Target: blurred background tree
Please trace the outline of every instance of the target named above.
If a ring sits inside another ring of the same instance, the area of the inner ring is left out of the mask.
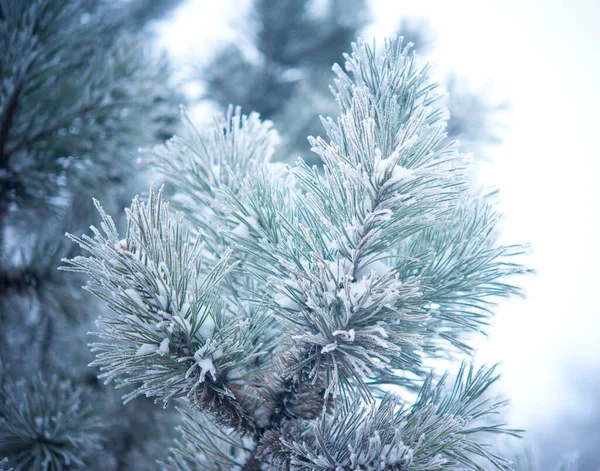
[[[331,64],[344,62],[343,54],[354,40],[369,26],[371,15],[367,0],[326,0],[319,2],[312,0],[253,0],[246,20],[236,39],[222,44],[205,60],[197,61],[192,80],[200,82],[205,90],[201,99],[213,101],[221,108],[233,104],[242,106],[242,110],[259,112],[262,118],[273,120],[284,141],[288,154],[280,157],[287,160],[294,160],[299,154],[310,163],[316,163],[317,159],[310,151],[307,136],[324,134],[318,115],[335,115],[336,107],[328,85],[332,79]],[[499,113],[505,106],[492,103],[484,93],[475,93],[452,74],[444,81],[448,93],[446,106],[450,109],[449,139],[459,139],[463,147],[470,151],[483,151],[484,146],[499,140]],[[433,33],[426,22],[412,19],[400,19],[396,33],[414,44],[418,54],[425,56],[434,45]]]
[[[124,207],[139,188],[140,173],[135,164],[137,147],[162,141],[173,134],[181,98],[169,84],[170,73],[166,60],[153,51],[149,24],[166,16],[180,1],[116,0],[0,0],[0,285],[0,380],[3,393],[0,402],[0,460],[6,456],[14,469],[150,469],[158,442],[172,435],[172,416],[142,402],[123,408],[119,394],[97,383],[95,370],[86,367],[91,359],[86,332],[92,329],[92,321],[103,307],[81,292],[82,278],[57,273],[61,258],[74,255],[75,248],[64,237],[65,231],[82,231],[95,220],[91,197],[102,195],[103,202],[118,211]]]
[[[318,114],[328,115],[337,110],[327,86],[331,77],[331,64],[342,61],[342,55],[368,21],[368,8],[365,0],[328,0],[318,5],[313,0],[254,0],[251,5],[250,12],[242,30],[234,41],[223,44],[215,50],[209,59],[196,68],[196,77],[206,86],[203,98],[215,101],[221,108],[230,104],[240,105],[246,112],[253,110],[258,111],[263,119],[274,120],[290,154],[282,158],[293,158],[299,153],[310,158],[306,136],[321,132]]]

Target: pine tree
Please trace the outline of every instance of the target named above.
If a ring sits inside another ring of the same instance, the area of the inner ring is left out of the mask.
[[[270,122],[232,107],[208,129],[198,132],[188,121],[186,134],[146,153],[146,161],[172,180],[181,195],[183,214],[171,213],[161,191],[151,191],[146,202],[137,197],[126,212],[127,228],[123,236],[97,201],[103,223],[90,236],[72,237],[89,255],[65,260],[66,269],[89,275],[87,289],[105,302],[114,314],[98,317],[99,341],[92,346],[105,380],[136,388],[124,396],[126,402],[142,395],[167,404],[177,400],[183,415],[182,438],[162,465],[169,470],[209,469],[214,470],[406,470],[510,469],[509,463],[489,445],[496,434],[517,434],[493,419],[505,401],[492,399],[489,390],[498,377],[494,368],[475,368],[463,362],[455,375],[438,375],[426,366],[433,358],[458,358],[471,351],[471,338],[485,329],[496,299],[520,293],[508,278],[528,271],[517,262],[522,247],[501,245],[497,240],[498,215],[487,198],[470,188],[468,174],[469,161],[446,136],[446,115],[426,68],[400,39],[391,39],[380,52],[360,40],[346,57],[346,71],[335,65],[334,95],[341,115],[323,120],[327,138],[309,138],[314,152],[322,161],[322,172],[300,160],[293,167],[271,162],[279,139]]]
[[[103,305],[81,296],[82,277],[66,277],[57,271],[61,258],[79,253],[64,237],[65,231],[84,231],[93,220],[94,212],[88,192],[103,194],[105,204],[114,211],[121,210],[140,187],[134,166],[137,146],[154,144],[167,133],[171,137],[176,116],[171,111],[181,99],[169,88],[167,63],[144,45],[151,39],[144,24],[178,4],[172,0],[154,2],[156,9],[132,21],[128,14],[141,10],[148,0],[131,0],[127,2],[79,0],[0,0],[0,223],[0,419],[0,465],[17,470],[42,469],[146,469],[153,456],[135,466],[130,462],[147,453],[145,449],[165,434],[160,428],[172,423],[172,417],[140,402],[137,407],[123,408],[118,394],[98,383],[95,372],[86,366],[91,361],[86,336]]]

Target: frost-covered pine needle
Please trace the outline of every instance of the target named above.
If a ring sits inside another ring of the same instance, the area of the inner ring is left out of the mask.
[[[322,172],[299,161],[293,168],[269,162],[278,139],[270,124],[232,107],[208,129],[198,131],[189,124],[187,134],[149,152],[145,159],[176,183],[176,201],[183,214],[170,213],[161,193],[152,192],[145,203],[136,198],[127,213],[127,234],[119,235],[112,220],[101,210],[101,229],[92,228],[93,236],[73,237],[90,255],[65,261],[68,269],[89,274],[88,290],[105,301],[115,315],[98,319],[102,342],[92,345],[105,379],[138,386],[125,400],[143,394],[161,401],[185,400],[194,412],[185,414],[183,437],[166,466],[170,469],[384,470],[481,470],[481,459],[497,469],[508,470],[508,463],[488,446],[486,435],[515,432],[488,420],[503,403],[489,400],[488,389],[497,379],[493,369],[476,371],[463,364],[451,388],[446,375],[436,382],[423,366],[423,359],[453,356],[470,349],[472,335],[484,329],[496,299],[520,292],[507,278],[527,271],[515,260],[522,248],[498,244],[496,233],[497,214],[485,197],[470,189],[466,171],[470,159],[445,137],[446,117],[425,68],[401,39],[393,38],[381,50],[360,41],[346,57],[346,71],[335,65],[336,80],[332,89],[340,108],[340,117],[323,119],[327,137],[309,138],[314,151],[323,161]],[[384,383],[421,391],[415,404],[381,392]]]

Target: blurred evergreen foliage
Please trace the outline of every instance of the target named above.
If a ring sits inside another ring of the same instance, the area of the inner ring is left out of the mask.
[[[9,386],[13,398],[29,397],[31,407],[42,393],[45,403],[37,402],[40,414],[29,411],[22,424],[33,423],[34,434],[28,440],[18,434],[28,434],[26,426],[15,427],[15,413],[7,408],[10,397],[3,395],[0,410],[0,459],[9,458],[6,466],[18,469],[147,469],[153,458],[147,447],[171,434],[172,414],[145,407],[148,401],[124,408],[118,394],[98,383],[95,371],[86,366],[91,359],[86,343],[96,315],[106,309],[80,292],[81,277],[66,277],[56,272],[61,258],[78,253],[64,238],[65,231],[82,230],[94,222],[91,197],[102,193],[105,203],[118,211],[139,188],[140,176],[135,164],[137,147],[159,142],[172,135],[178,122],[177,105],[183,100],[169,83],[169,68],[165,58],[152,49],[150,23],[164,17],[181,2],[177,0],[0,0],[0,269],[0,383]],[[35,434],[36,418],[48,412],[48,420],[58,420],[62,406],[83,396],[94,398],[92,411],[85,404],[85,416],[96,414],[94,427],[83,427],[61,442],[65,448],[52,451],[57,443],[46,434]],[[90,453],[89,442],[97,449]]]
[[[343,61],[342,55],[368,21],[369,13],[366,0],[327,0],[318,4],[312,0],[256,0],[252,3],[246,29],[240,31],[240,37],[220,47],[207,62],[197,67],[197,75],[206,86],[206,97],[225,107],[230,104],[240,105],[245,112],[258,111],[263,119],[274,120],[290,151],[285,157],[294,159],[298,152],[311,159],[306,135],[323,133],[317,116],[333,114],[337,109],[328,88],[331,77],[331,64]]]
[[[211,100],[223,107],[233,104],[241,106],[242,110],[259,112],[262,118],[274,120],[288,153],[279,157],[293,161],[299,154],[310,163],[318,163],[307,141],[307,135],[323,135],[323,128],[318,117],[336,114],[337,107],[328,88],[332,78],[331,63],[344,63],[343,53],[369,24],[371,17],[368,2],[364,0],[326,0],[319,2],[312,0],[253,0],[245,27],[234,41],[224,44],[205,62],[196,67],[195,76],[206,86],[203,98]],[[448,94],[446,105],[450,113],[448,128],[449,139],[459,139],[464,149],[481,153],[485,145],[499,140],[499,127],[498,114],[505,106],[492,103],[484,93],[475,93],[455,76],[450,75],[445,83]],[[399,21],[397,34],[414,44],[416,52],[425,56],[435,45],[434,35],[426,21],[405,18]]]

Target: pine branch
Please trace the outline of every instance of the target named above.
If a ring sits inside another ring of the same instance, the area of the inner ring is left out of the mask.
[[[228,266],[230,254],[226,254],[209,269],[205,268],[202,260],[203,244],[199,237],[192,238],[184,229],[182,217],[170,218],[167,205],[161,201],[162,193],[154,194],[151,189],[147,206],[136,199],[127,213],[128,227],[125,239],[120,240],[113,222],[97,204],[103,220],[101,226],[104,233],[93,227],[94,238],[70,236],[92,256],[64,260],[67,270],[85,273],[91,278],[86,288],[105,302],[118,316],[99,318],[100,337],[110,342],[93,344],[93,350],[100,353],[92,365],[100,367],[107,382],[117,378],[119,385],[135,384],[139,387],[123,397],[128,401],[140,395],[151,396],[166,403],[173,399],[186,397],[198,409],[222,407],[225,419],[245,427],[254,428],[253,422],[229,388],[228,375],[244,369],[261,351],[255,337],[260,334],[261,324],[260,314],[246,320],[235,315],[235,306],[229,306],[219,298],[219,287],[222,280],[235,265]]]
[[[410,471],[465,469],[480,470],[480,458],[500,470],[508,470],[508,463],[485,445],[482,437],[500,433],[517,434],[500,424],[478,421],[492,416],[504,403],[487,400],[488,389],[497,379],[493,369],[476,371],[463,365],[451,389],[446,376],[436,383],[430,374],[413,407],[381,392],[387,382],[415,390],[426,373],[421,360],[469,349],[468,334],[482,328],[495,298],[520,293],[505,279],[527,271],[512,259],[521,253],[520,247],[499,245],[495,230],[497,217],[481,195],[471,194],[466,173],[469,160],[447,141],[444,110],[440,106],[426,70],[400,39],[391,39],[380,52],[363,42],[353,45],[353,53],[346,56],[346,73],[337,66],[334,93],[340,108],[340,118],[323,120],[328,138],[311,138],[314,151],[323,159],[323,173],[300,160],[292,169],[269,162],[277,139],[269,123],[261,123],[256,113],[246,117],[232,107],[207,130],[198,132],[188,123],[188,134],[152,151],[148,161],[177,184],[177,199],[190,219],[170,215],[161,193],[151,192],[147,204],[136,198],[127,213],[128,230],[121,240],[112,219],[97,205],[102,217],[101,230],[92,227],[93,236],[72,237],[90,256],[65,260],[66,269],[88,275],[87,289],[105,302],[115,315],[99,318],[100,336],[106,341],[93,345],[104,379],[137,386],[124,400],[144,394],[158,401],[185,400],[194,411],[184,419],[183,437],[165,466],[172,470],[209,469],[273,469],[310,470],[391,469]]]
[[[0,272],[0,295],[6,296],[9,292],[23,293],[36,287],[38,283],[36,273],[33,273],[28,267],[23,269],[5,269]]]
[[[431,377],[425,382],[417,402],[408,409],[395,396],[387,395],[379,405],[366,405],[357,399],[347,400],[337,408],[335,413],[325,415],[317,422],[292,422],[280,432],[269,433],[261,444],[260,455],[275,469],[293,469],[297,471],[336,471],[356,469],[402,471],[429,471],[455,469],[484,470],[474,458],[483,458],[496,469],[509,471],[509,462],[497,456],[481,444],[482,436],[502,433],[515,434],[519,432],[507,429],[501,424],[482,424],[482,419],[495,415],[504,402],[494,403],[484,397],[488,388],[497,380],[493,369],[475,371],[463,364],[452,387],[448,389],[446,376],[434,385]]]
[[[41,130],[30,136],[25,136],[11,146],[6,149],[2,148],[2,152],[0,152],[0,158],[4,159],[7,163],[11,156],[20,150],[21,150],[34,143],[51,136],[63,128],[70,124],[77,118],[83,119],[90,112],[96,109],[101,102],[103,102],[103,98],[99,98],[94,102],[87,105],[76,111],[47,128]]]
[[[164,468],[170,471],[189,471],[198,469],[214,471],[224,471],[234,469],[239,469],[247,463],[253,460],[249,457],[254,456],[255,448],[249,439],[237,433],[232,429],[215,426],[214,422],[207,416],[201,413],[178,409],[183,418],[182,425],[178,428],[182,436],[182,441],[176,441],[167,462],[161,463]]]

